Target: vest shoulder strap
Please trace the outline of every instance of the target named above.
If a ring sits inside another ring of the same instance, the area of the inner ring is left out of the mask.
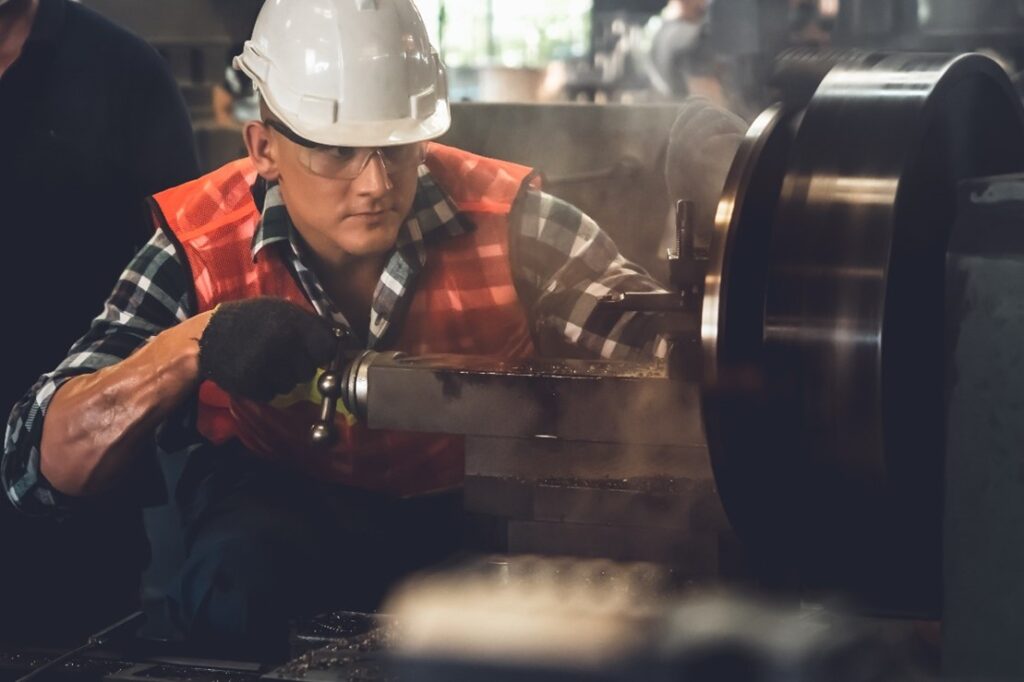
[[[456,148],[434,143],[430,143],[426,163],[431,173],[440,186],[445,189],[460,209],[467,212],[496,213],[508,213],[525,185],[540,188],[540,178],[532,168],[510,162],[482,156]]]
[[[186,243],[198,236],[204,235],[226,225],[234,225],[257,210],[251,194],[251,188],[256,179],[256,170],[249,159],[245,158],[228,164],[197,179],[154,195],[153,200],[158,207],[166,224],[182,244]]]

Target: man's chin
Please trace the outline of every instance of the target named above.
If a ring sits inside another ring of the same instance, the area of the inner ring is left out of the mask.
[[[381,255],[386,253],[393,249],[397,240],[397,230],[390,230],[385,227],[379,228],[370,228],[370,232],[364,239],[352,240],[341,245],[348,254],[357,257],[367,257]]]

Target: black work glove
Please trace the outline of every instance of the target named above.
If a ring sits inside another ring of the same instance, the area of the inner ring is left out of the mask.
[[[313,378],[317,368],[327,366],[336,354],[337,340],[330,323],[284,299],[263,297],[225,303],[218,306],[199,341],[199,370],[201,379],[213,381],[230,394],[266,403],[277,395],[287,393],[297,385]]]
[[[743,119],[703,98],[690,98],[680,106],[679,113],[670,133],[666,159],[666,183],[670,201],[687,200],[693,203],[693,227],[697,246],[705,246],[710,243],[718,204],[731,166],[747,129],[747,124]],[[669,243],[674,243],[674,235],[670,235]]]

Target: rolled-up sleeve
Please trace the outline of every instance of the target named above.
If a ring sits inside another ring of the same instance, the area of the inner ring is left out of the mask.
[[[73,345],[67,356],[55,370],[43,375],[13,409],[7,424],[0,478],[5,493],[16,508],[31,515],[61,515],[71,512],[79,502],[53,489],[40,470],[40,445],[46,413],[57,390],[73,377],[91,373],[115,364],[128,357],[156,334],[190,317],[190,288],[187,272],[166,236],[159,230],[136,255],[119,279],[102,312],[95,318],[86,334]]]
[[[640,267],[624,258],[611,238],[588,216],[572,205],[553,196],[531,188],[525,191],[518,200],[510,233],[510,256],[518,293],[530,316],[536,339],[556,338],[605,359],[628,360],[665,359],[669,346],[654,316],[628,312],[599,310],[598,303],[607,294],[629,292],[656,292],[666,290]]]

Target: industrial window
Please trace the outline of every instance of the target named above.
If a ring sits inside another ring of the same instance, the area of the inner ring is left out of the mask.
[[[518,0],[514,2],[494,0],[416,0],[432,38],[441,51],[446,63],[451,67],[472,66],[543,67],[552,60],[585,56],[589,49],[592,0]]]

